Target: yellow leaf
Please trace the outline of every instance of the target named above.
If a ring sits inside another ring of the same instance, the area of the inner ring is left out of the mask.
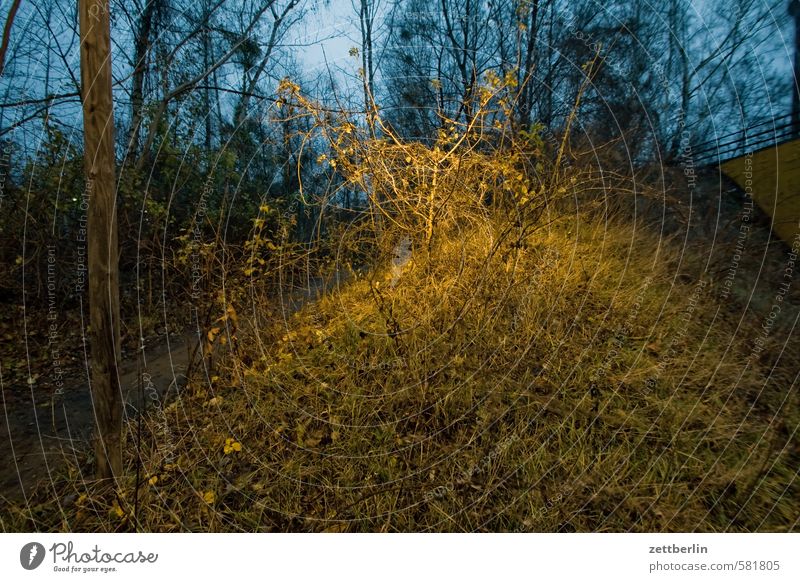
[[[223,448],[225,454],[229,454],[235,451],[238,452],[242,450],[242,445],[238,442],[231,438],[226,438],[225,444]]]
[[[238,324],[238,318],[235,310],[232,305],[228,304],[226,311],[226,315],[234,324],[234,325]]]
[[[156,485],[156,484],[158,481],[158,477],[157,475],[153,475],[148,481],[149,484],[152,485]]]
[[[116,501],[115,501],[111,509],[111,513],[115,515],[119,518],[123,518],[125,515],[125,513]]]
[[[207,337],[209,343],[213,343],[216,337],[219,333],[221,328],[215,327],[211,328],[208,332]]]

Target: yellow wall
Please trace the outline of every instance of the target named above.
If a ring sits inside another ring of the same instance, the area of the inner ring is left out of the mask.
[[[785,241],[791,245],[794,238],[800,231],[800,138],[780,145],[776,148],[772,147],[725,162],[721,166],[723,173],[736,182],[742,189],[751,193],[754,200],[773,220],[773,231]]]

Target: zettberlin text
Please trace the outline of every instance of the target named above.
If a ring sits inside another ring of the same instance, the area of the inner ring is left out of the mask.
[[[708,553],[708,547],[695,544],[690,545],[692,546],[678,546],[674,544],[673,545],[655,546],[649,546],[649,553],[666,554],[676,554],[681,553],[698,554],[704,554]]]

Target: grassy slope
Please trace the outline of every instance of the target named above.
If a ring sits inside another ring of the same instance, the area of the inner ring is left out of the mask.
[[[797,518],[800,490],[795,474],[800,461],[795,433],[800,418],[796,385],[797,343],[788,346],[777,366],[751,355],[760,320],[741,325],[728,305],[718,302],[715,283],[681,274],[691,259],[677,247],[628,226],[570,219],[537,232],[522,250],[504,246],[491,255],[492,229],[465,231],[440,242],[429,256],[420,250],[404,267],[355,280],[283,323],[259,324],[259,333],[238,338],[245,357],[230,359],[210,390],[196,390],[146,420],[144,445],[139,517],[144,530],[517,531],[788,530]],[[101,501],[75,477],[65,487],[75,493],[60,518],[48,505],[34,511],[33,523],[20,513],[21,527],[92,529],[129,528],[134,483],[126,482],[118,510]]]

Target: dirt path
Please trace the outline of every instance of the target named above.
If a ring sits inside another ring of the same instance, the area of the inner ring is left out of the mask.
[[[89,371],[87,362],[81,376],[65,377],[63,394],[54,396],[35,387],[30,390],[20,390],[19,386],[4,385],[0,402],[0,440],[6,453],[0,457],[0,497],[16,502],[24,502],[34,486],[53,482],[57,472],[69,458],[75,458],[75,448],[85,448],[94,427],[94,413],[88,381]],[[197,340],[197,331],[193,332],[177,333],[155,339],[145,345],[142,372],[149,375],[147,398],[151,398],[154,388],[162,401],[182,388],[191,351]],[[343,281],[343,277],[327,279],[308,278],[278,298],[278,303],[286,315],[290,315]],[[123,355],[120,383],[125,397],[125,414],[131,419],[138,411],[139,389],[138,365],[135,355]],[[17,396],[22,393],[28,396],[11,401],[7,396],[13,393]]]
[[[63,394],[39,395],[36,389],[31,390],[27,399],[7,405],[4,397],[0,419],[0,437],[5,443],[5,453],[0,459],[0,496],[17,501],[23,501],[34,485],[42,481],[51,483],[54,470],[62,466],[66,457],[74,456],[74,447],[86,445],[94,425],[94,414],[88,379],[88,362],[83,377],[64,378]],[[189,355],[190,337],[182,334],[175,334],[161,337],[145,346],[143,372],[149,374],[154,387],[162,398],[170,391],[183,387]],[[125,413],[129,417],[136,413],[138,398],[138,368],[136,358],[132,357],[122,361],[120,382],[126,402]]]

